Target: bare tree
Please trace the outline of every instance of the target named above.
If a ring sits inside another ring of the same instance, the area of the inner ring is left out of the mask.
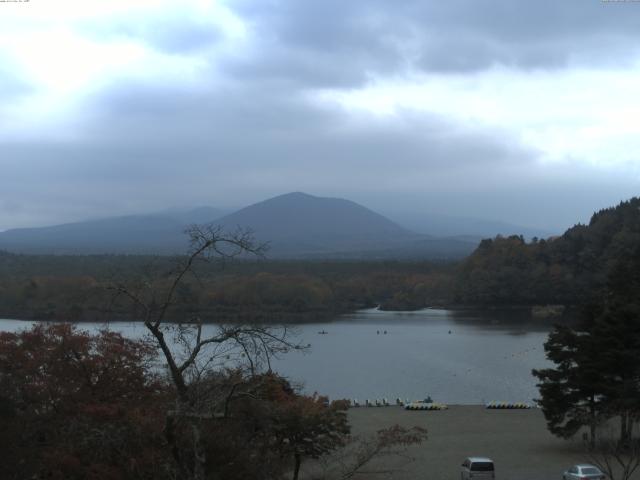
[[[604,434],[601,433],[599,441],[594,444],[590,442],[585,442],[586,455],[589,462],[595,465],[612,480],[628,480],[638,468],[640,465],[640,440],[631,436],[627,440],[623,441],[616,437],[614,432],[609,431]]]
[[[398,472],[397,468],[388,469],[370,468],[373,461],[388,457],[398,457],[404,459],[408,463],[415,459],[406,453],[409,446],[420,444],[427,439],[427,430],[421,427],[415,426],[407,429],[398,425],[394,425],[388,428],[380,430],[374,435],[361,437],[357,436],[352,438],[346,449],[342,450],[335,455],[326,459],[323,463],[324,473],[318,478],[334,480],[349,480],[355,478],[370,478],[374,475],[382,475]]]
[[[198,315],[176,323],[169,320],[169,311],[179,302],[177,292],[188,276],[197,276],[197,265],[213,259],[226,260],[245,255],[262,256],[267,245],[256,244],[250,231],[242,230],[229,234],[215,226],[192,226],[187,231],[191,245],[190,253],[180,260],[175,270],[167,276],[168,282],[162,292],[157,292],[151,283],[144,283],[136,288],[123,284],[112,285],[115,296],[127,298],[142,315],[142,321],[161,352],[176,394],[176,407],[166,413],[165,435],[178,468],[178,478],[205,480],[207,457],[203,439],[203,422],[214,419],[217,408],[224,410],[235,391],[235,386],[224,392],[203,388],[204,382],[199,381],[210,371],[228,367],[239,368],[243,364],[253,374],[264,365],[270,370],[270,359],[275,355],[302,347],[289,341],[287,328],[258,325],[206,325]],[[184,431],[185,427],[190,433],[190,448],[185,458],[184,450],[178,441],[177,430]],[[208,381],[207,386],[216,385]]]

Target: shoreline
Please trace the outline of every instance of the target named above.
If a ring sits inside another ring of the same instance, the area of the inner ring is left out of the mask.
[[[571,323],[575,321],[572,315],[575,311],[575,306],[565,306],[563,315],[537,315],[533,313],[534,309],[539,308],[556,307],[554,306],[528,305],[433,305],[403,310],[384,309],[377,305],[370,307],[331,313],[315,313],[312,319],[309,314],[302,313],[299,318],[288,318],[279,322],[263,321],[244,322],[237,318],[221,322],[211,321],[205,321],[204,324],[214,324],[218,323],[231,324],[253,323],[263,325],[297,325],[333,323],[349,317],[363,313],[379,312],[381,314],[406,314],[413,315],[432,311],[463,312],[476,313],[484,315],[506,313],[517,313],[526,315],[526,320],[538,323],[552,322]],[[77,319],[69,320],[50,318],[29,318],[28,314],[20,318],[9,318],[14,314],[6,315],[0,314],[0,320],[27,322],[65,322],[81,324],[88,323],[138,323],[142,320],[122,318],[108,320],[98,319]],[[166,324],[182,323],[178,320],[173,320],[167,319]]]

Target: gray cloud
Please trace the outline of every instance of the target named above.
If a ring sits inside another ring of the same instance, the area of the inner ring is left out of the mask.
[[[463,72],[476,71],[499,65],[525,69],[557,69],[576,64],[591,65],[624,64],[637,55],[640,36],[640,9],[631,2],[603,2],[599,0],[542,0],[534,2],[514,2],[510,0],[469,0],[433,1],[413,0],[398,2],[379,0],[326,1],[309,3],[287,0],[269,2],[249,0],[228,5],[250,21],[260,46],[251,58],[230,61],[228,69],[243,78],[283,78],[316,86],[339,86],[359,84],[367,80],[370,74],[402,73],[412,68],[432,72]]]
[[[337,109],[324,108],[310,102],[307,97],[284,88],[240,84],[236,86],[200,91],[173,89],[150,89],[142,86],[122,85],[97,98],[92,110],[100,120],[85,131],[86,136],[99,143],[125,145],[145,151],[162,150],[168,157],[167,164],[179,169],[185,165],[170,158],[186,157],[186,162],[204,161],[239,168],[246,164],[251,168],[303,165],[313,168],[318,164],[322,170],[335,163],[339,169],[368,170],[372,168],[431,171],[494,166],[504,168],[512,164],[526,166],[535,161],[536,153],[519,145],[505,133],[487,129],[474,131],[464,130],[442,116],[406,110],[394,118],[375,118],[364,114],[359,116]]]

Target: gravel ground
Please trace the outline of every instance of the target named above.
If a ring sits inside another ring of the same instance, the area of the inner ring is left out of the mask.
[[[446,411],[408,411],[396,406],[388,407],[355,408],[350,410],[349,415],[353,435],[366,435],[395,424],[407,427],[415,425],[428,429],[428,440],[419,446],[410,447],[407,452],[414,460],[409,462],[405,459],[395,457],[380,459],[368,469],[370,473],[353,477],[357,479],[390,479],[459,480],[460,465],[466,456],[486,456],[493,459],[496,467],[496,480],[562,480],[562,473],[572,464],[585,462],[586,458],[581,452],[580,441],[564,441],[553,436],[547,431],[544,418],[540,410],[488,410],[481,406],[452,406]],[[373,474],[377,470],[394,470],[388,473]]]

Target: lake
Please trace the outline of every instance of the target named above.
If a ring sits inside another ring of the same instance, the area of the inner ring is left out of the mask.
[[[456,404],[477,404],[492,401],[529,402],[538,395],[531,369],[549,366],[542,348],[550,328],[549,324],[533,321],[520,311],[482,312],[427,309],[415,312],[384,312],[372,309],[341,316],[331,322],[298,325],[296,329],[299,342],[312,345],[308,352],[292,352],[273,362],[274,369],[296,383],[301,383],[307,393],[317,392],[335,398],[356,398],[360,401],[387,398],[420,399],[430,395],[434,401]],[[110,323],[110,328],[131,337],[138,337],[146,333],[142,323]],[[27,327],[31,323],[14,320],[0,320],[0,330],[12,331]],[[86,329],[104,328],[104,324],[81,324]]]

